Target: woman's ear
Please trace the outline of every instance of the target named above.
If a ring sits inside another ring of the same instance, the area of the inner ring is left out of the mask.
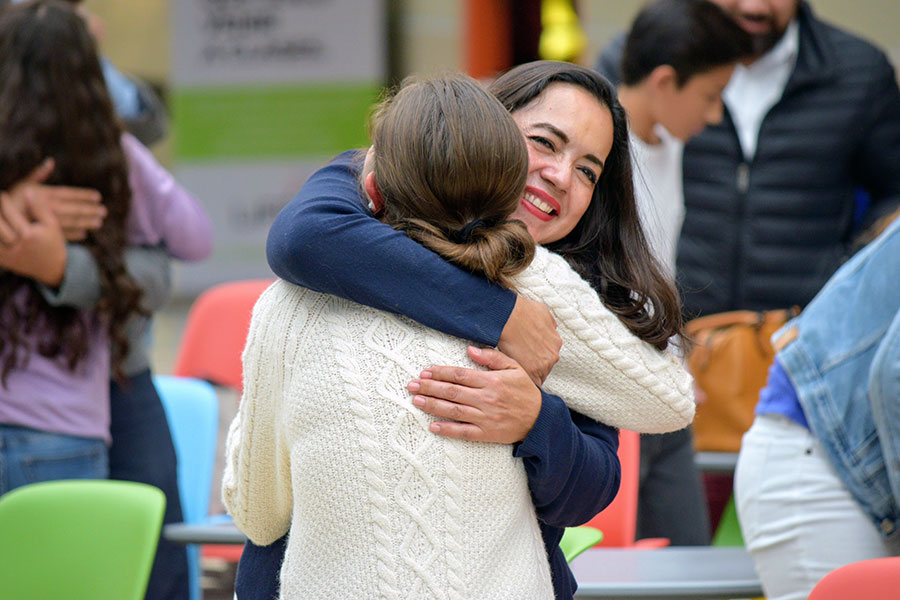
[[[374,215],[378,215],[382,211],[384,203],[383,198],[378,188],[374,171],[365,176],[364,187],[366,193],[369,198],[369,207],[372,211]]]

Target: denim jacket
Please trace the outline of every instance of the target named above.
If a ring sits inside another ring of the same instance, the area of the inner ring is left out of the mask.
[[[840,268],[798,317],[787,324],[772,337],[776,346],[784,345],[776,356],[793,383],[811,429],[827,452],[839,477],[885,537],[895,536],[900,526],[900,217],[885,231]]]

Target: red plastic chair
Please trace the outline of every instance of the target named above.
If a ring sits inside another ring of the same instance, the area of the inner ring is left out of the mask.
[[[275,279],[259,279],[224,283],[208,289],[197,298],[190,309],[175,362],[174,375],[202,379],[221,386],[242,391],[242,371],[241,356],[247,337],[253,307],[262,292],[273,283]]]
[[[640,462],[640,435],[632,431],[620,430],[618,455],[621,463],[621,481],[618,494],[610,505],[584,525],[598,529],[603,532],[603,539],[596,547],[620,547],[640,549],[650,549],[668,546],[670,541],[665,538],[651,538],[636,540],[638,493]]]
[[[242,391],[242,365],[241,358],[249,329],[253,308],[261,293],[273,283],[275,279],[259,279],[230,282],[215,286],[202,293],[195,301],[189,311],[173,369],[175,375],[205,380],[220,386]],[[232,564],[239,560],[243,546],[210,544],[203,546],[202,553],[203,558],[217,558]]]
[[[807,600],[880,600],[897,597],[900,592],[900,557],[888,557],[861,561],[842,566],[829,573],[814,587]]]

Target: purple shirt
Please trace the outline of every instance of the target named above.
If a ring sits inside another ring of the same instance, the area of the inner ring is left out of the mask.
[[[49,359],[32,351],[26,365],[9,373],[6,387],[0,386],[0,423],[27,427],[57,433],[109,440],[109,401],[110,355],[108,338],[92,311],[83,311],[83,318],[87,320],[90,340],[87,354],[71,372],[63,361]],[[212,246],[212,228],[207,215],[188,192],[179,186],[174,179],[136,138],[126,133],[121,141],[127,159],[132,197],[132,205],[127,224],[127,234],[130,245],[164,245],[173,257],[185,260],[199,260],[208,255]],[[27,291],[23,288],[14,301],[23,302]]]

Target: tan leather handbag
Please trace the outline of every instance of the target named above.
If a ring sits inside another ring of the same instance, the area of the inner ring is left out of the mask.
[[[686,331],[694,344],[688,357],[688,366],[697,384],[705,393],[705,399],[698,405],[693,427],[695,450],[703,451],[738,452],[742,435],[751,425],[760,390],[766,382],[768,370],[775,358],[770,338],[782,325],[799,313],[799,308],[767,311],[737,311],[715,314],[688,321]]]

